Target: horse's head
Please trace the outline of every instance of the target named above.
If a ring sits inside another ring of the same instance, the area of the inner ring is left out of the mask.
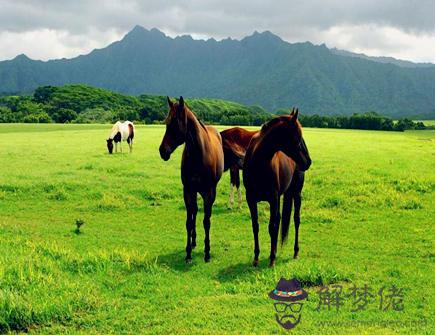
[[[298,166],[298,168],[302,171],[308,170],[311,164],[311,159],[306,145],[302,135],[302,129],[298,119],[298,109],[293,109],[289,116],[281,116],[270,121],[263,126],[262,132],[270,133],[273,129],[273,142],[277,144],[278,150],[283,152],[294,160]]]
[[[113,152],[113,139],[110,139],[110,138],[106,140],[107,142],[107,146],[109,154],[112,154]]]
[[[166,130],[159,149],[161,158],[166,161],[169,160],[170,156],[175,149],[179,146],[185,142],[187,130],[187,117],[186,108],[183,97],[180,97],[179,102],[173,103],[168,96],[167,98],[169,111],[165,121],[166,125]]]

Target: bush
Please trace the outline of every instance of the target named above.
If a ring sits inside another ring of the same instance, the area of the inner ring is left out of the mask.
[[[78,115],[76,119],[73,121],[76,123],[113,123],[116,117],[112,111],[103,109],[98,107],[99,108],[87,109]]]
[[[64,108],[62,108],[60,109],[52,115],[53,118],[56,122],[61,123],[65,123],[70,122],[75,119],[76,119],[78,114],[73,110]]]
[[[52,121],[51,117],[45,112],[39,112],[41,113],[30,114],[23,117],[22,121],[25,123],[51,123]]]

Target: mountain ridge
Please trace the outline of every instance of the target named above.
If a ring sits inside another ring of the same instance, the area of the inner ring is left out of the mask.
[[[128,94],[161,94],[175,96],[180,95],[226,99],[250,105],[260,105],[271,111],[296,105],[302,108],[309,114],[347,114],[374,110],[393,117],[411,116],[422,117],[435,117],[435,67],[401,67],[396,64],[384,63],[361,57],[337,55],[323,44],[314,46],[311,42],[289,43],[269,31],[256,32],[239,40],[229,38],[218,41],[214,39],[195,40],[189,34],[173,38],[154,28],[149,30],[137,25],[121,39],[107,46],[73,58],[43,61],[33,60],[24,55],[19,55],[11,60],[0,62],[0,93],[14,92],[30,92],[40,85],[57,85],[83,83]]]

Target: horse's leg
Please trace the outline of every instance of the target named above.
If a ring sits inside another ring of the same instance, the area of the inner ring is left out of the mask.
[[[129,151],[131,154],[132,150],[132,142],[131,138],[127,138],[127,142],[129,147]]]
[[[241,209],[241,205],[242,199],[240,185],[240,178],[239,169],[236,165],[234,168],[234,181],[237,189],[238,197],[238,209]]]
[[[297,178],[296,181],[294,196],[294,201],[295,211],[294,215],[295,229],[295,233],[294,254],[294,258],[297,258],[299,250],[298,237],[299,228],[300,222],[301,197],[301,194],[304,183],[304,172],[298,171],[296,173]]]
[[[211,189],[206,192],[202,194],[204,202],[204,217],[203,224],[205,233],[204,246],[204,258],[205,262],[210,262],[210,239],[209,234],[211,223],[212,207],[215,200],[216,194],[216,187],[212,187]]]
[[[238,194],[238,209],[241,209],[242,200],[242,196],[240,186],[239,187],[237,190]]]
[[[247,195],[247,200],[250,212],[252,224],[252,228],[254,237],[254,257],[253,266],[257,267],[258,263],[258,260],[260,251],[259,244],[258,236],[259,230],[258,215],[257,202],[254,200],[248,198],[248,196]]]
[[[120,145],[120,152],[122,153],[123,152],[122,149],[122,139],[119,143]]]
[[[115,152],[116,154],[118,149],[117,142],[115,142],[115,143]]]
[[[299,192],[294,195],[295,212],[294,213],[295,233],[294,252],[294,258],[296,259],[298,255],[299,249],[298,240],[298,236],[300,221],[301,198],[301,193]]]
[[[230,192],[228,204],[228,208],[232,209],[234,201],[234,186],[232,182],[230,182]]]
[[[198,210],[197,201],[197,195],[195,192],[195,200],[192,209],[192,220],[193,224],[192,235],[192,240],[191,247],[192,245],[192,250],[195,249],[196,245],[197,245],[196,242],[196,218]]]
[[[186,255],[186,263],[190,263],[192,260],[191,254],[192,248],[192,238],[194,227],[194,217],[196,217],[197,207],[197,193],[193,191],[189,191],[184,188],[183,192],[184,196],[184,200],[185,204],[187,217],[186,218],[186,230],[187,234]]]
[[[280,198],[277,194],[270,202],[269,200],[270,208],[269,234],[271,241],[270,259],[269,266],[272,267],[275,265],[275,261],[277,249],[277,243],[279,227],[280,219]]]

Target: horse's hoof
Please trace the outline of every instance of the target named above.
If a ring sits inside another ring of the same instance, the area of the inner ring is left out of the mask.
[[[209,256],[211,255],[207,255],[204,257],[204,261],[207,263],[210,262],[211,257]]]
[[[186,264],[191,264],[192,262],[192,258],[186,258],[185,260]]]
[[[253,266],[256,267],[257,267],[259,262],[258,259],[255,259],[253,262]]]
[[[275,260],[269,262],[269,267],[272,268],[275,266]]]

